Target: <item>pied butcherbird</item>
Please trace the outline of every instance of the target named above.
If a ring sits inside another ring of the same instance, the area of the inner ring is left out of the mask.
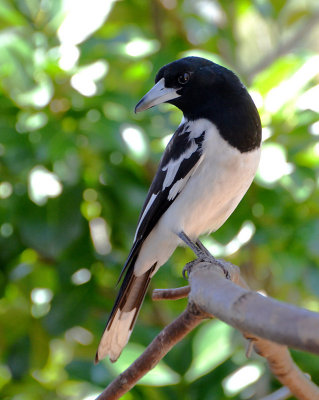
[[[112,362],[117,360],[130,337],[151,278],[156,272],[169,258],[177,246],[185,242],[195,249],[203,249],[198,239],[200,235],[216,231],[230,216],[250,186],[255,175],[260,160],[261,126],[259,115],[253,101],[245,87],[233,72],[211,61],[197,57],[186,57],[164,66],[157,73],[154,86],[140,101],[136,106],[135,111],[140,112],[164,102],[172,104],[183,112],[183,119],[167,146],[149,190],[139,218],[133,245],[119,278],[125,275],[96,354],[96,362],[108,355]]]

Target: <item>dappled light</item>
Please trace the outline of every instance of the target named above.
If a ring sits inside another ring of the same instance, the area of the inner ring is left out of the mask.
[[[232,353],[231,337],[232,329],[227,325],[219,321],[211,321],[198,329],[193,341],[193,359],[191,364],[185,375],[186,380],[190,382],[194,381],[200,377],[215,369],[219,365],[230,357]],[[209,340],[214,337],[214,341]],[[206,357],[208,353],[210,357]]]
[[[126,126],[122,128],[121,134],[131,153],[133,157],[140,161],[145,161],[148,151],[147,143],[143,133],[138,127],[134,126]]]
[[[106,75],[108,70],[108,65],[105,61],[101,60],[89,65],[81,68],[76,74],[71,77],[71,86],[75,89],[81,94],[89,97],[94,95],[97,91],[97,85],[96,83]]]
[[[293,172],[294,166],[286,161],[286,152],[284,147],[280,145],[273,143],[268,143],[263,146],[263,148],[259,168],[257,174],[257,179],[262,183],[267,184],[271,184],[275,182],[285,175],[288,175]]]
[[[61,44],[58,49],[59,55],[59,67],[64,70],[67,71],[72,70],[75,66],[80,56],[80,51],[77,46],[71,44],[65,43],[67,44]]]
[[[81,285],[90,281],[91,277],[91,271],[86,268],[81,268],[71,275],[71,280],[74,285]]]
[[[132,40],[125,45],[125,50],[126,54],[133,57],[137,57],[148,56],[155,52],[159,49],[160,46],[158,41],[154,40],[152,41],[146,40],[139,38],[137,38]]]
[[[163,361],[161,361],[156,368],[144,377],[142,378],[141,383],[142,384],[154,386],[160,386],[173,385],[179,383],[181,378],[176,372],[167,366],[167,364]],[[115,365],[108,362],[111,370],[116,374],[120,374],[124,370],[143,352],[144,348],[143,346],[136,344],[129,344],[125,349],[122,356]]]
[[[250,241],[254,234],[256,229],[254,224],[250,221],[245,221],[239,231],[237,235],[230,241],[225,245],[219,243],[211,237],[203,239],[203,242],[210,252],[216,256],[220,257],[229,256],[236,252],[244,245]]]
[[[39,318],[44,316],[45,315],[49,312],[51,307],[50,303],[53,297],[53,293],[50,289],[46,288],[34,288],[31,293],[31,299],[33,303],[31,307],[31,313],[35,318]]]
[[[53,173],[52,173],[42,166],[36,166],[30,171],[29,178],[29,193],[30,199],[34,202],[39,205],[44,205],[49,197],[53,198],[59,196],[62,192],[62,185],[57,176]]]
[[[0,183],[0,198],[5,199],[10,197],[13,191],[13,188],[10,182],[7,182],[5,181]]]
[[[68,341],[75,341],[81,344],[86,346],[91,344],[94,338],[92,333],[88,330],[80,326],[76,326],[66,331],[65,336]]]
[[[93,218],[89,223],[91,236],[95,249],[98,254],[105,255],[111,252],[112,247],[109,238],[109,228],[106,222],[103,218]]]
[[[249,385],[255,382],[259,379],[263,372],[263,368],[260,364],[254,363],[256,364],[250,363],[250,364],[240,368],[231,375],[224,379],[223,384],[226,394],[232,396],[237,394],[247,387]]]
[[[258,172],[254,182],[237,208],[220,229],[201,239],[212,254],[238,265],[250,287],[270,297],[319,312],[319,54],[319,10],[316,0],[237,2],[176,0],[136,1],[97,0],[23,1],[1,0],[0,5],[0,326],[0,398],[6,400],[94,400],[109,383],[138,357],[157,334],[185,309],[186,300],[154,302],[148,292],[129,343],[116,363],[106,360],[94,365],[95,352],[118,290],[117,281],[129,253],[144,200],[163,152],[182,118],[182,112],[168,103],[135,115],[135,105],[154,84],[156,73],[163,65],[186,56],[204,57],[233,70],[247,88],[261,116],[263,148]],[[256,400],[270,394],[278,387],[263,359],[253,353],[249,361],[245,356],[245,343],[239,332],[217,319],[202,323],[167,354],[164,359],[125,396],[126,400],[165,399]],[[177,250],[152,279],[151,288],[172,288],[186,285],[181,273],[184,265],[196,256],[188,249]],[[319,360],[311,354],[294,351],[293,356],[299,366],[318,384]]]
[[[284,104],[293,99],[300,93],[301,89],[305,88],[307,84],[318,74],[319,70],[318,66],[319,62],[319,56],[313,56],[308,59],[290,78],[282,82],[277,86],[270,90],[267,95],[265,101],[265,106],[266,110],[274,113],[278,111]],[[315,100],[314,95],[315,88],[312,88],[313,95],[309,94],[309,92],[304,93],[298,101],[300,107],[302,108],[302,104],[308,105],[302,109],[312,108]]]
[[[90,2],[71,0],[63,0],[62,3],[61,13],[64,15],[64,19],[58,29],[57,34],[60,41],[64,44],[64,43],[76,45],[82,42],[102,25],[106,19],[112,7],[115,0],[90,0]]]

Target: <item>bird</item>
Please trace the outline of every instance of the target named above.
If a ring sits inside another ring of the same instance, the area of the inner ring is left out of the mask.
[[[259,163],[261,148],[261,121],[256,107],[246,88],[235,73],[225,67],[204,58],[191,56],[179,59],[164,66],[156,73],[155,84],[136,105],[135,112],[141,112],[162,103],[171,103],[183,112],[182,120],[169,142],[161,158],[158,169],[151,184],[139,217],[133,244],[119,278],[123,280],[96,353],[95,363],[108,356],[111,362],[115,362],[128,342],[151,279],[157,271],[170,257],[178,245],[189,245],[197,254],[205,256],[205,249],[199,240],[200,235],[213,233],[222,226],[235,209],[252,183]]]

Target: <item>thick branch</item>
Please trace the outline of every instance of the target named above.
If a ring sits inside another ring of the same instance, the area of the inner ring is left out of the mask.
[[[243,288],[224,278],[224,276],[217,268],[212,268],[210,264],[206,263],[201,263],[191,272],[189,280],[191,288],[189,299],[190,302],[195,304],[205,312],[214,316],[229,324],[243,332],[247,332],[294,348],[319,354],[319,314],[287,304],[277,301],[269,297],[263,296],[257,293]]]
[[[173,322],[165,328],[152,342],[141,356],[126,370],[115,379],[96,400],[113,400],[118,399],[128,391],[166,355],[168,351],[205,318],[215,316],[244,332],[253,332],[244,336],[253,341],[256,351],[268,361],[271,370],[280,381],[300,400],[311,400],[319,398],[319,389],[300,371],[291,358],[286,346],[275,343],[257,336],[263,336],[285,344],[288,342],[294,347],[314,352],[319,352],[318,342],[319,322],[318,314],[285,304],[260,295],[247,289],[247,285],[239,275],[237,267],[218,259],[216,264],[195,261],[189,271],[191,289],[187,309]],[[166,292],[160,289],[157,293],[158,298],[177,298],[177,294],[184,297],[189,288],[185,287],[180,289],[170,289]],[[225,270],[231,280],[225,278]]]
[[[305,376],[297,366],[292,359],[287,347],[256,337],[252,338],[256,352],[267,359],[271,371],[283,385],[288,387],[291,393],[299,400],[309,400],[319,398],[319,388]]]
[[[162,330],[158,336],[154,339],[139,358],[127,369],[116,378],[102,393],[96,400],[114,400],[118,399],[128,391],[148,372],[155,367],[158,363],[168,352],[174,345],[180,341],[203,320],[202,319],[208,316],[202,312],[199,312],[195,306],[188,305],[185,311],[173,322]]]

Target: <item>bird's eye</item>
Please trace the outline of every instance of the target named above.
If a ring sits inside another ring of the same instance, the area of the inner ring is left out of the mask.
[[[190,74],[187,72],[184,73],[177,77],[179,78],[177,79],[179,84],[183,85],[187,83],[190,78]]]

